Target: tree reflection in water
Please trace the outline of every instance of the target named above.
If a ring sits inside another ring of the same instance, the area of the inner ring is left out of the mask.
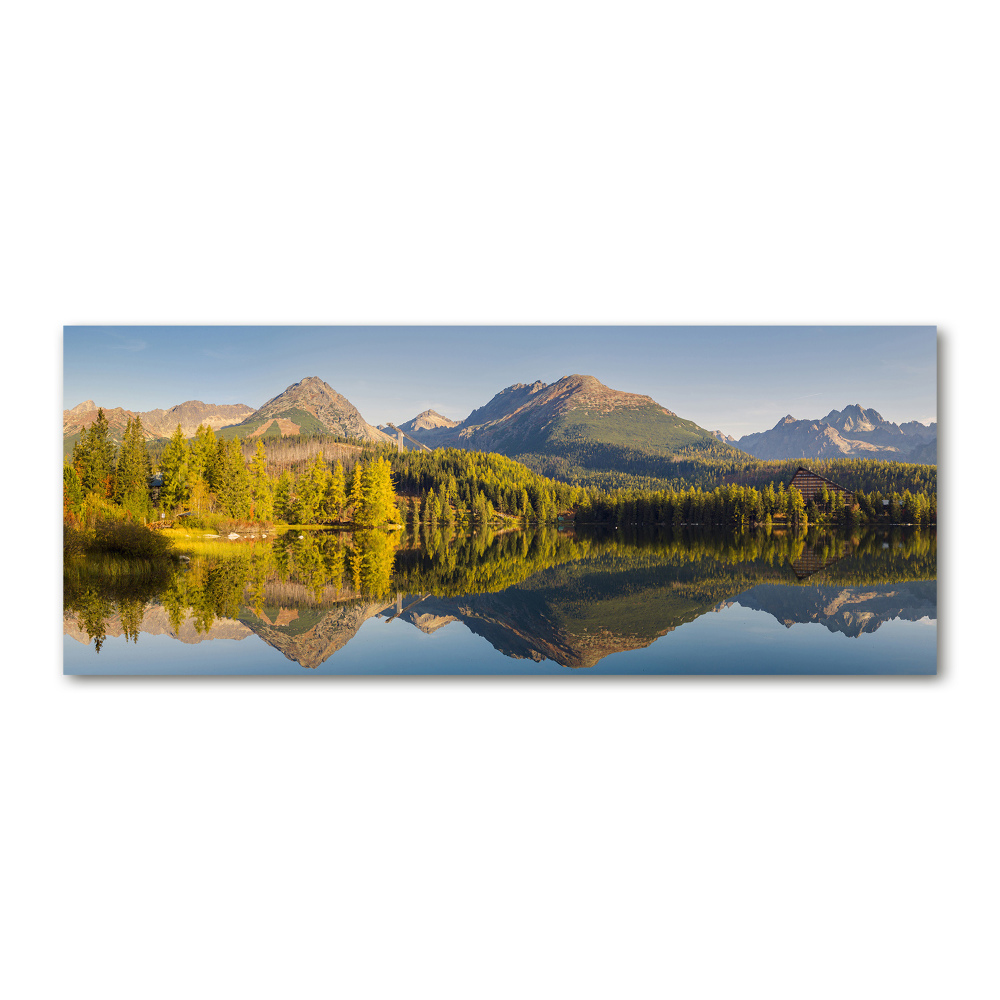
[[[808,607],[820,607],[818,595],[852,589],[890,588],[905,582],[936,580],[936,534],[932,531],[899,529],[842,534],[814,531],[799,534],[768,531],[726,533],[680,529],[577,528],[574,532],[540,528],[495,534],[488,530],[457,537],[451,528],[420,529],[416,534],[370,530],[353,532],[286,532],[268,544],[234,545],[226,555],[195,557],[188,563],[155,567],[118,564],[111,559],[69,561],[64,572],[64,616],[69,630],[87,635],[99,652],[108,634],[122,634],[136,643],[150,609],[162,609],[175,636],[185,627],[206,638],[219,622],[239,621],[268,640],[295,633],[335,609],[355,632],[360,622],[390,604],[385,616],[420,622],[490,619],[492,628],[528,634],[526,655],[536,655],[529,635],[551,630],[544,656],[558,658],[559,635],[627,634],[652,638],[752,591],[756,603],[779,602],[786,620],[819,620],[823,610],[792,611],[788,602],[803,604],[806,592],[792,593],[787,589],[812,587]],[[498,649],[509,641],[488,636]],[[921,608],[931,599],[921,590]]]

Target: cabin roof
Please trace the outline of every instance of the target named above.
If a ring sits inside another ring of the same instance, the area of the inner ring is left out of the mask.
[[[799,466],[792,478],[791,482],[794,482],[795,477],[800,473],[805,473],[830,485],[843,492],[850,493],[851,491],[814,471],[805,467]]]

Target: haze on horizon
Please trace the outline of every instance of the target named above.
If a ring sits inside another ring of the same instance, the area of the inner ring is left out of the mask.
[[[243,403],[256,408],[307,376],[317,375],[352,402],[370,424],[401,423],[429,408],[458,421],[509,385],[540,380],[550,384],[571,373],[591,375],[613,389],[642,394],[707,429],[736,436],[768,429],[785,416],[813,419],[855,403],[875,409],[894,423],[936,421],[936,327],[555,327],[551,326],[275,327],[168,327],[65,327],[64,342],[63,405],[67,410],[90,398],[101,406],[147,411],[196,399],[212,403]]]

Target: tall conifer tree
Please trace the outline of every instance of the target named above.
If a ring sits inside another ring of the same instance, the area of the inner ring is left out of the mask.
[[[110,497],[113,493],[116,449],[109,435],[109,426],[103,408],[99,408],[97,418],[91,426],[81,431],[80,440],[74,448],[73,461],[78,470],[85,493],[94,493],[104,498]]]
[[[223,510],[228,516],[238,519],[247,519],[251,516],[252,502],[250,476],[243,458],[241,442],[235,437],[226,442],[223,438],[219,440],[218,463],[216,468],[217,494],[219,502]]]
[[[119,454],[115,478],[114,500],[136,517],[147,518],[151,510],[151,504],[149,498],[149,479],[151,472],[151,464],[142,428],[141,419],[137,416],[134,420],[129,418]]]
[[[270,521],[274,515],[274,497],[271,482],[267,474],[267,463],[264,445],[262,440],[258,437],[255,455],[250,467],[250,475],[253,504],[253,515],[257,520]]]
[[[292,473],[286,469],[280,475],[275,486],[274,497],[274,515],[277,520],[286,523],[293,523],[293,511],[292,492],[294,483]]]
[[[325,505],[328,515],[338,521],[342,521],[344,509],[347,503],[345,488],[345,475],[342,463],[338,460],[334,466],[329,480]]]
[[[160,495],[162,508],[172,509],[186,502],[188,495],[190,468],[190,449],[184,437],[181,425],[179,424],[163,452],[160,461],[160,470],[164,480]]]

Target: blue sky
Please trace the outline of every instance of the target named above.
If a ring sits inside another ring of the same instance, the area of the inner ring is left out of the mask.
[[[92,399],[99,405],[141,411],[169,407],[188,400],[258,406],[306,376],[317,375],[350,400],[369,423],[402,422],[430,407],[453,419],[462,419],[501,389],[516,382],[553,381],[570,373],[592,375],[614,389],[645,394],[703,427],[736,436],[769,428],[788,413],[798,418],[814,418],[856,402],[895,422],[936,420],[936,332],[934,327],[275,327],[112,327],[66,327],[64,334],[64,408]]]

